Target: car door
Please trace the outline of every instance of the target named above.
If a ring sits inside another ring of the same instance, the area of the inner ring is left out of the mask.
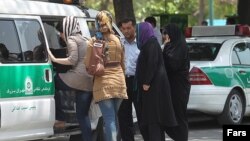
[[[250,61],[249,63],[250,57],[250,48],[249,44],[245,42],[240,42],[242,43],[238,43],[233,47],[232,54],[232,61],[233,67],[235,71],[235,73],[240,79],[244,88],[248,98],[250,98],[249,96],[250,90]]]

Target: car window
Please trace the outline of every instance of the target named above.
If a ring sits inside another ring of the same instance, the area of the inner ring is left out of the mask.
[[[18,39],[18,35],[16,30],[14,20],[4,20],[0,19],[0,56],[0,61],[1,63],[16,62],[22,61],[21,49],[20,44]]]
[[[190,60],[193,61],[213,61],[216,57],[220,49],[221,45],[222,44],[214,43],[187,43],[187,45],[189,49]]]
[[[239,57],[236,51],[233,49],[232,55],[231,60],[232,58],[232,64],[235,65],[239,65],[240,64]]]
[[[250,51],[249,46],[245,43],[239,43],[235,45],[233,49],[232,58],[232,63],[234,64],[249,65],[250,65],[250,61],[249,63],[250,57]],[[237,60],[238,58],[238,62]]]

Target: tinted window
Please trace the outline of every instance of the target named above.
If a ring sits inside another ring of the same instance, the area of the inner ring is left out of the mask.
[[[246,43],[240,43],[238,44],[233,48],[232,61],[233,64],[250,65],[249,59],[250,61],[250,50]],[[239,61],[238,62],[234,60],[236,60],[237,57]]]
[[[62,21],[64,17],[50,17],[44,16],[46,17],[41,17],[42,19],[43,24],[48,43],[50,49],[59,49],[65,47],[66,47],[66,43],[65,42],[61,37],[60,35],[63,30],[62,25]]]
[[[193,61],[213,61],[216,57],[218,53],[221,46],[221,44],[207,43],[188,43],[187,45],[189,49],[190,60]]]
[[[17,33],[14,22],[13,20],[0,20],[0,61],[3,63],[13,62],[17,62],[22,61],[22,57],[21,50],[19,42]]]
[[[17,29],[20,35],[20,40],[22,44],[22,47],[24,59],[25,62],[43,62],[47,60],[46,53],[46,47],[44,35],[40,25],[38,21],[32,20],[17,20],[16,23]]]
[[[56,49],[61,48],[66,46],[66,44],[60,36],[60,34],[59,30],[62,30],[62,26],[60,22],[58,21],[43,21],[43,25],[45,30],[45,32],[49,46],[49,48],[51,48]]]
[[[96,31],[95,26],[95,22],[93,21],[87,21],[87,23],[91,37],[93,37],[94,36]]]

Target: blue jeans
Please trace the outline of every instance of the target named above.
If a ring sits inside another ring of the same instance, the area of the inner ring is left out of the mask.
[[[92,134],[90,120],[88,114],[92,98],[92,92],[82,91],[78,91],[80,90],[76,91],[76,113],[78,121],[80,125],[80,127],[82,134],[82,139],[85,141],[92,141]]]
[[[98,104],[102,113],[103,118],[104,122],[104,123],[105,141],[117,141],[118,126],[118,122],[117,115],[119,107],[121,103],[122,99],[114,98],[112,99],[103,100],[99,102],[98,103]]]
[[[55,77],[55,83],[56,91],[55,95],[56,111],[56,120],[63,121],[65,121],[65,115],[61,102],[60,94],[59,92],[60,90],[65,91],[71,90],[76,92],[75,103],[76,101],[76,113],[77,119],[79,123],[82,134],[82,137],[84,141],[92,141],[92,132],[91,127],[90,120],[88,116],[88,113],[90,106],[92,98],[92,92],[77,90],[70,87],[65,84],[57,74]]]

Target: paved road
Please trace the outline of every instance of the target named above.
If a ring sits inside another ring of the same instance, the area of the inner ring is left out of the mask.
[[[208,119],[204,119],[200,120],[190,121],[189,125],[190,129],[189,136],[189,141],[222,141],[222,127],[218,124],[216,120],[209,118]],[[68,137],[59,137],[61,138],[50,139],[46,141],[68,141]],[[140,134],[136,134],[135,138],[136,140],[137,141],[143,141],[141,136]],[[247,124],[250,125],[250,118],[246,118],[245,120],[244,118],[243,124]],[[166,137],[166,141],[173,141],[168,137]]]
[[[189,141],[222,141],[222,130],[215,120],[207,120],[205,121],[191,122],[190,124]],[[46,140],[49,141],[68,141],[69,139],[69,137],[59,137],[61,138],[57,138]],[[143,140],[140,134],[137,133],[135,137],[135,140],[138,141],[143,141]],[[173,141],[168,137],[166,137],[166,141]]]

